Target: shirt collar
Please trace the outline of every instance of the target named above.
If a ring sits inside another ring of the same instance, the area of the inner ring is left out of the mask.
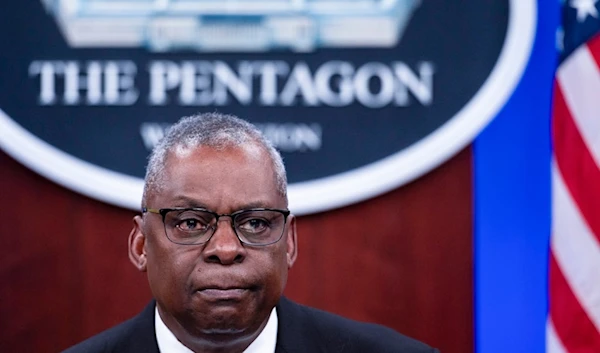
[[[273,307],[267,323],[264,328],[258,336],[246,349],[243,353],[274,353],[275,351],[278,327],[278,319],[276,309]],[[159,351],[162,353],[194,353],[179,341],[164,323],[159,314],[157,308],[155,308],[155,330]]]

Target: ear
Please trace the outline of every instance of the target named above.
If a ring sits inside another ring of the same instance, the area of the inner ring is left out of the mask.
[[[287,250],[286,248],[287,257],[288,269],[292,267],[296,260],[297,256],[297,242],[296,221],[296,217],[293,215],[289,215],[288,220],[286,242]]]
[[[129,258],[133,265],[140,271],[145,272],[147,264],[147,256],[145,247],[146,243],[146,238],[142,231],[143,221],[142,216],[136,215],[133,220],[133,228],[130,233],[128,241]]]

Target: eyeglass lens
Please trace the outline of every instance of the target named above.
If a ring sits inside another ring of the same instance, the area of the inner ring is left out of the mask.
[[[208,241],[212,235],[216,231],[217,223],[217,216],[210,212],[199,210],[171,210],[164,215],[165,230],[168,238],[175,243],[184,244],[199,244]],[[241,241],[248,244],[261,245],[265,245],[278,241],[283,233],[285,222],[285,215],[279,211],[265,210],[250,210],[236,213],[232,217],[233,228]]]

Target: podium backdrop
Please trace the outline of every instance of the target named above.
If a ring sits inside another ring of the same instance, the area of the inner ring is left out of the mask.
[[[62,167],[65,160],[86,161],[131,179],[142,176],[144,157],[166,126],[179,116],[215,110],[255,121],[277,138],[296,184],[400,157],[417,145],[430,148],[426,158],[402,159],[410,162],[368,181],[387,181],[374,191],[354,190],[325,206],[317,204],[331,196],[312,191],[324,199],[306,198],[298,218],[299,258],[291,272],[285,294],[296,301],[360,320],[381,323],[439,348],[444,353],[543,353],[547,307],[546,278],[550,216],[549,149],[550,98],[555,60],[555,33],[558,21],[558,3],[528,0],[449,2],[405,1],[401,39],[393,48],[281,48],[265,53],[198,53],[190,51],[161,52],[160,48],[80,48],[77,20],[60,12],[59,1],[23,0],[0,9],[0,46],[6,48],[0,60],[0,138],[4,151],[0,155],[0,352],[56,352],[135,315],[151,298],[144,274],[136,271],[127,257],[127,239],[135,213],[130,206],[140,188],[123,197],[120,183],[97,184],[86,163],[75,163],[77,173]],[[202,105],[198,81],[181,80],[187,69],[200,78],[221,79],[211,88],[213,103]],[[521,61],[499,56],[509,37],[522,44],[530,32],[536,32],[531,48],[511,46]],[[538,19],[531,27],[513,25],[517,6]],[[267,90],[245,90],[244,69],[249,69]],[[498,60],[510,74],[494,76],[496,85],[483,85]],[[334,87],[321,84],[317,93],[302,85],[306,78],[317,82],[322,73]],[[38,137],[65,154],[43,152],[30,136]],[[286,138],[289,126],[304,139],[292,142]],[[457,116],[467,117],[457,129]],[[276,85],[264,84],[275,76]],[[276,73],[282,64],[286,73]]]
[[[445,353],[468,353],[473,351],[473,300],[471,151],[469,147],[435,171],[406,186],[368,201],[332,211],[298,218],[299,257],[289,277],[286,295],[300,302],[360,320],[381,323],[440,348]],[[139,272],[128,262],[127,239],[135,212],[108,205],[69,191],[35,174],[0,152],[0,184],[2,188],[0,208],[3,219],[0,225],[0,280],[3,290],[0,306],[0,347],[3,352],[56,352],[136,314],[151,298],[144,274]]]

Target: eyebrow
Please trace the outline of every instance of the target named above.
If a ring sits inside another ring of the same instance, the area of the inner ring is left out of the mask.
[[[168,207],[175,207],[194,208],[204,208],[208,209],[207,205],[197,200],[183,195],[179,195],[179,196],[174,197],[175,205],[171,205]]]
[[[213,209],[204,203],[192,198],[182,195],[181,195],[174,198],[176,204],[179,204],[181,202],[180,206],[169,206],[172,207],[197,208],[202,208],[213,211]],[[259,208],[272,208],[276,206],[274,206],[262,201],[257,201],[239,205],[238,207],[234,207],[234,211],[250,209]]]
[[[272,208],[275,206],[270,206],[263,202],[255,202],[251,203],[245,204],[240,207],[237,208],[237,210],[251,209],[256,208]]]

